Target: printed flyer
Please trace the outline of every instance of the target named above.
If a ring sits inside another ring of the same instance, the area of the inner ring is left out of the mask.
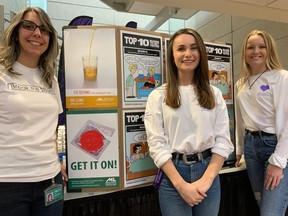
[[[152,182],[157,171],[157,168],[149,154],[149,150],[145,128],[144,123],[144,110],[132,110],[123,112],[124,126],[124,140],[123,142],[125,147],[124,150],[124,169],[125,173],[124,182],[124,187],[129,187]]]
[[[66,100],[66,109],[74,108],[76,109],[83,108],[112,108],[118,106],[117,85],[116,53],[115,28],[87,27],[78,28],[66,27],[63,31],[64,54],[65,70]]]
[[[233,102],[233,85],[232,62],[232,46],[228,44],[224,44],[216,43],[205,42],[206,47],[208,55],[209,72],[209,76],[210,84],[220,89],[224,98],[226,102],[226,104],[232,104]]]
[[[235,148],[235,125],[233,103],[233,84],[232,51],[232,44],[224,44],[219,43],[205,42],[206,47],[208,56],[209,74],[209,78],[210,84],[220,89],[225,100],[229,117],[230,132],[231,136],[231,140]],[[225,161],[224,166],[234,165],[236,157],[236,154],[234,150]]]
[[[118,114],[113,110],[106,110],[104,111],[67,111],[67,149],[68,153],[67,164],[68,172],[69,176],[68,189],[99,188],[118,188],[120,184],[119,163],[118,123]]]
[[[145,107],[147,98],[150,92],[162,84],[162,37],[144,34],[133,32],[124,31],[120,31],[121,39],[121,50],[122,76],[123,108],[141,107]]]

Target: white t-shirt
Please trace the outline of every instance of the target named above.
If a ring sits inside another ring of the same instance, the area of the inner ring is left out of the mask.
[[[201,152],[209,148],[212,148],[212,152],[220,155],[226,158],[233,152],[234,147],[230,139],[229,125],[229,121],[227,109],[225,102],[219,89],[211,86],[215,96],[216,106],[211,110],[203,108],[199,105],[193,86],[179,86],[179,90],[181,95],[181,106],[175,110],[165,104],[165,92],[166,84],[152,91],[148,97],[144,120],[150,154],[153,159],[157,167],[161,167],[164,163],[172,157],[171,152],[186,153],[192,153]]]
[[[278,141],[276,149],[269,159],[269,163],[280,167],[285,168],[287,164],[288,154],[288,99],[287,95],[288,91],[288,71],[284,70],[277,71],[277,69],[263,73],[257,80],[258,75],[249,77],[251,85],[256,80],[250,90],[248,83],[244,83],[243,87],[239,88],[241,80],[238,80],[235,86],[235,91],[236,99],[235,97],[236,125],[236,153],[242,156],[243,152],[245,129],[252,131],[264,131],[264,132],[276,134]]]
[[[51,178],[58,174],[60,170],[60,165],[56,149],[56,131],[58,120],[58,114],[62,112],[61,102],[59,88],[56,77],[55,77],[52,88],[47,87],[42,80],[42,71],[37,68],[28,68],[16,61],[13,65],[13,69],[23,75],[14,75],[8,72],[1,66],[0,79],[0,165],[0,182],[37,182]]]

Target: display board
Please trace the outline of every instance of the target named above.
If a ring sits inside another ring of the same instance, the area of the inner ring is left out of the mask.
[[[66,105],[65,109],[66,125],[66,147],[67,155],[66,162],[69,178],[66,192],[80,192],[120,190],[152,183],[157,169],[150,155],[144,123],[144,115],[147,99],[150,93],[165,82],[167,66],[166,58],[170,35],[116,26],[68,26],[63,28],[64,58],[65,90]],[[227,104],[230,121],[231,138],[234,142],[233,78],[232,67],[232,46],[228,44],[215,43],[206,41],[208,57],[210,83],[220,89]],[[235,152],[226,160],[225,164],[235,163]]]
[[[140,185],[151,183],[157,170],[150,156],[143,119],[147,98],[152,91],[163,83],[163,47],[161,34],[152,32],[116,26],[82,26],[72,27],[68,26],[63,28],[64,57],[66,112],[67,167],[69,176],[69,181],[67,187],[67,192],[102,191],[123,189]]]

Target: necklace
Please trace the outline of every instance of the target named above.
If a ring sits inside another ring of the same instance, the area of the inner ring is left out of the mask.
[[[250,84],[250,82],[249,78],[247,79],[248,81],[249,88],[250,90],[255,83],[262,75],[263,73],[267,71],[267,67],[265,70],[266,71],[261,72],[259,76],[251,83],[253,84]]]

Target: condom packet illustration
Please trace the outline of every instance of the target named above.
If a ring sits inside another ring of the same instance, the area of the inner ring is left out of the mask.
[[[87,153],[94,157],[94,158],[98,160],[102,154],[109,144],[111,142],[105,137],[112,137],[115,131],[115,129],[99,124],[90,120],[88,120],[83,126],[81,130],[80,130],[72,141],[73,142],[70,143],[79,148],[86,153]]]

